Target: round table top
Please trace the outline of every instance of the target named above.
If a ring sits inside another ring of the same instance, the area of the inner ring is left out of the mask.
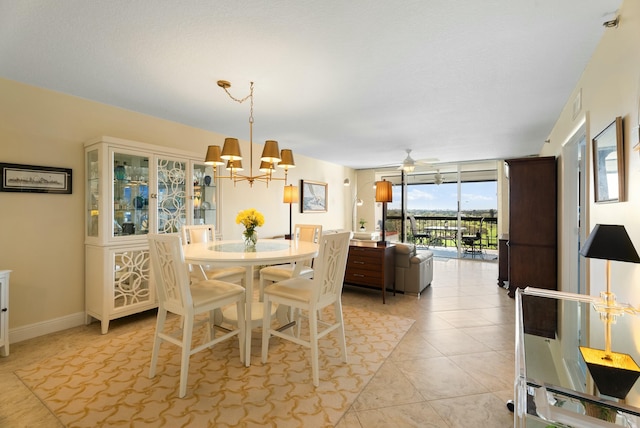
[[[224,240],[202,243],[195,243],[184,246],[184,254],[186,262],[204,262],[208,263],[223,262],[227,264],[250,265],[276,263],[284,261],[294,261],[317,256],[319,245],[304,241],[273,239],[259,239],[254,249],[247,249],[242,240]]]

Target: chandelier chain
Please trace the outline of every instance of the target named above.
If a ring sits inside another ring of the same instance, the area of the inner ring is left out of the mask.
[[[240,104],[244,102],[248,99],[250,100],[250,113],[249,122],[252,123],[254,122],[253,113],[254,102],[253,95],[253,88],[254,82],[250,82],[250,93],[246,96],[245,97],[240,99],[233,96],[229,91],[227,87],[223,86],[222,87],[229,97],[236,102],[240,103]]]

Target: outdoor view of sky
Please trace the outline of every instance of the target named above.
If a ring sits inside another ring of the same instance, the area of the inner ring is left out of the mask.
[[[440,185],[431,184],[421,185],[409,185],[407,188],[407,210],[457,210],[457,183],[444,183]],[[461,210],[487,210],[492,209],[497,210],[497,181],[488,181],[486,182],[472,182],[462,183],[461,190]],[[401,191],[400,186],[393,186],[393,202],[388,204],[388,209],[400,209]]]

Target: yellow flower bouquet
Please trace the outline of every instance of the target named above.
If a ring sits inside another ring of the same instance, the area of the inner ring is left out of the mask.
[[[246,246],[255,246],[257,242],[257,233],[255,230],[256,227],[261,227],[264,223],[264,217],[262,213],[253,208],[250,208],[239,212],[236,218],[236,224],[242,224],[245,228],[243,235]]]

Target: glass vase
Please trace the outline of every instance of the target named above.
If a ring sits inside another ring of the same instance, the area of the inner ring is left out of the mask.
[[[246,248],[255,248],[256,245],[258,240],[258,235],[256,231],[254,230],[245,230],[243,233],[243,237],[244,243]]]

